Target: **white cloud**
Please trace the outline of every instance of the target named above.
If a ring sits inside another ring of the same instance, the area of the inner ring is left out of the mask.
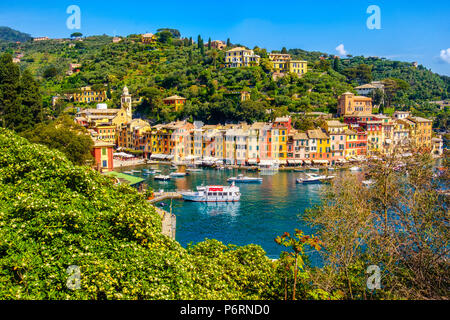
[[[347,52],[344,47],[344,44],[340,44],[340,45],[336,47],[336,50],[339,54],[340,55],[342,56],[347,55]]]
[[[450,48],[449,48],[445,50],[441,50],[440,55],[440,59],[445,62],[450,64]]]

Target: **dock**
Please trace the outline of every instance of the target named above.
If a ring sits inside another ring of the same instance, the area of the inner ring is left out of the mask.
[[[161,193],[155,192],[154,194],[154,198],[150,200],[147,201],[152,204],[156,203],[169,199],[182,199],[182,195],[180,193],[176,192],[165,192]]]

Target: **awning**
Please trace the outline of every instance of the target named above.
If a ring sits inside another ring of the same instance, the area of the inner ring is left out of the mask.
[[[330,162],[327,160],[313,160],[313,163],[316,164],[327,164]]]
[[[278,163],[281,164],[287,164],[287,161],[285,160],[279,160]]]
[[[257,159],[249,159],[248,162],[250,164],[257,164],[257,162],[258,164]]]
[[[288,160],[288,163],[291,164],[301,164],[304,162],[301,160]]]
[[[118,153],[114,153],[113,155],[114,157],[118,157],[131,158],[135,156],[131,155],[130,155],[126,153],[120,152]]]
[[[259,164],[261,166],[269,166],[273,165],[274,162],[271,160],[261,160]]]
[[[304,164],[310,165],[311,163],[311,161],[309,160],[303,160]]]

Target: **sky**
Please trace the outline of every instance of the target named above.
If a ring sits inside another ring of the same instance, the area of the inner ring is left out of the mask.
[[[301,0],[216,1],[176,0],[165,1],[159,0],[135,1],[58,0],[17,1],[1,1],[0,6],[0,26],[6,26],[30,34],[34,37],[45,36],[52,38],[68,37],[72,32],[81,32],[84,36],[105,34],[125,36],[131,34],[151,32],[155,33],[158,28],[168,27],[179,29],[183,37],[192,37],[195,41],[200,34],[206,42],[209,38],[221,40],[230,39],[232,43],[238,43],[252,48],[256,46],[270,50],[279,50],[283,47],[325,52],[329,54],[385,57],[389,59],[410,62],[415,61],[439,74],[450,76],[450,0],[409,1],[399,0],[326,0],[319,1]],[[68,17],[67,8],[73,4],[80,8],[81,29],[68,29],[67,24]],[[368,11],[369,6],[377,6],[379,13],[372,10]]]

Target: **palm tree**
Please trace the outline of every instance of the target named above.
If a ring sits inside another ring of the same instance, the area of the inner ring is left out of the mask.
[[[210,50],[208,54],[213,60],[214,62],[214,67],[216,70],[216,63],[217,59],[219,56],[219,52],[215,49],[211,50]]]

